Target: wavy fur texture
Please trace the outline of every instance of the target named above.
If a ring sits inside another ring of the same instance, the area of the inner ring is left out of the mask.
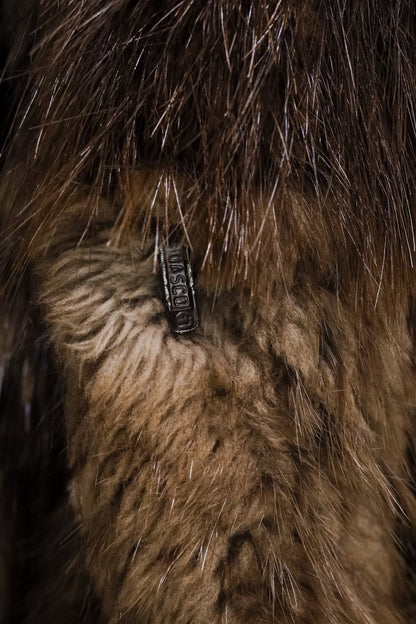
[[[404,453],[413,434],[414,373],[412,363],[412,346],[403,309],[387,317],[381,301],[378,314],[357,315],[353,301],[343,302],[335,293],[311,283],[299,290],[294,279],[296,263],[286,267],[292,283],[274,282],[276,306],[255,307],[240,303],[231,293],[220,295],[213,315],[212,300],[200,289],[201,329],[190,338],[174,338],[167,327],[159,279],[153,273],[153,243],[132,240],[130,247],[112,250],[103,242],[65,251],[41,267],[41,295],[55,348],[68,384],[66,412],[70,463],[73,475],[71,497],[85,531],[88,565],[112,622],[227,622],[382,623],[405,622],[407,601],[404,562],[396,549],[394,534],[411,510],[404,483],[408,476]]]
[[[0,592],[3,577],[11,597],[2,622],[124,622],[134,624],[403,624],[415,618],[415,339],[414,218],[416,154],[416,9],[410,0],[307,1],[155,0],[25,0],[30,29],[6,9],[10,46],[3,79],[17,87],[5,100],[15,113],[14,123],[5,128],[0,187],[1,212],[4,366],[0,429],[0,447],[9,450],[0,473],[0,509],[12,495],[13,512],[0,523]],[[201,326],[192,336],[176,337],[168,330],[157,257],[159,243],[173,227],[192,249]],[[32,571],[21,583],[15,580],[26,566]],[[65,409],[60,408],[62,381]]]

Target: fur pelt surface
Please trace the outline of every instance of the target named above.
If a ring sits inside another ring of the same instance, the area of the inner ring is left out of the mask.
[[[410,0],[311,1],[200,1],[26,0],[18,17],[4,1],[3,103],[6,110],[1,157],[0,202],[2,297],[0,436],[0,622],[115,624],[401,624],[415,620],[416,519],[414,462],[416,389],[414,240],[416,147],[416,9]],[[158,255],[159,246],[172,232],[191,248],[201,326],[191,335],[175,336],[168,327]]]

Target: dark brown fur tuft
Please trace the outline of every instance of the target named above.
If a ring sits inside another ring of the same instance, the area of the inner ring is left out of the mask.
[[[336,257],[343,262],[342,276],[361,274],[374,282],[386,273],[391,283],[410,276],[414,252],[413,220],[415,196],[415,50],[416,24],[415,9],[411,0],[369,0],[347,3],[340,0],[258,2],[222,0],[171,2],[116,0],[68,1],[61,3],[41,1],[28,90],[16,122],[17,134],[12,162],[21,166],[19,174],[7,189],[7,203],[14,207],[10,225],[12,238],[23,236],[18,266],[37,254],[38,241],[62,218],[81,184],[88,184],[92,220],[101,194],[116,200],[119,223],[126,227],[148,224],[154,204],[139,205],[127,215],[125,200],[131,189],[131,171],[156,166],[164,180],[166,170],[187,181],[178,190],[170,184],[171,193],[181,208],[179,217],[183,230],[203,232],[202,259],[218,268],[226,262],[224,281],[250,279],[266,229],[283,230],[297,241],[303,225],[323,220],[330,230]],[[301,242],[302,255],[317,255],[317,241],[307,235]],[[291,198],[294,192],[304,198],[300,218],[293,215]]]

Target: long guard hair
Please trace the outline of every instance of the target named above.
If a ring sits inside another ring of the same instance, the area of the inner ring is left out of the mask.
[[[402,624],[414,615],[415,513],[414,490],[415,383],[416,9],[413,0],[24,0],[20,15],[4,0],[4,66],[1,96],[9,111],[2,132],[0,201],[3,331],[1,363],[4,369],[0,430],[1,448],[8,449],[0,492],[0,509],[11,495],[18,529],[7,519],[1,525],[0,587],[13,587],[4,622],[87,621],[117,622],[159,624],[290,624]],[[191,337],[174,338],[167,327],[157,266],[158,247],[173,230],[192,251],[202,327]],[[30,532],[31,555],[22,550],[19,532]],[[35,441],[31,445],[24,433],[29,408]],[[22,523],[25,495],[36,510]],[[29,561],[35,573],[14,580]],[[38,480],[29,477],[33,465],[43,466]]]

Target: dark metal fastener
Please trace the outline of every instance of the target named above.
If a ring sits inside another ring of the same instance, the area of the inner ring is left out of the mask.
[[[188,248],[177,243],[168,243],[162,245],[160,249],[164,295],[168,321],[170,328],[174,333],[183,334],[193,331],[198,327],[199,322],[195,294],[194,283]]]

